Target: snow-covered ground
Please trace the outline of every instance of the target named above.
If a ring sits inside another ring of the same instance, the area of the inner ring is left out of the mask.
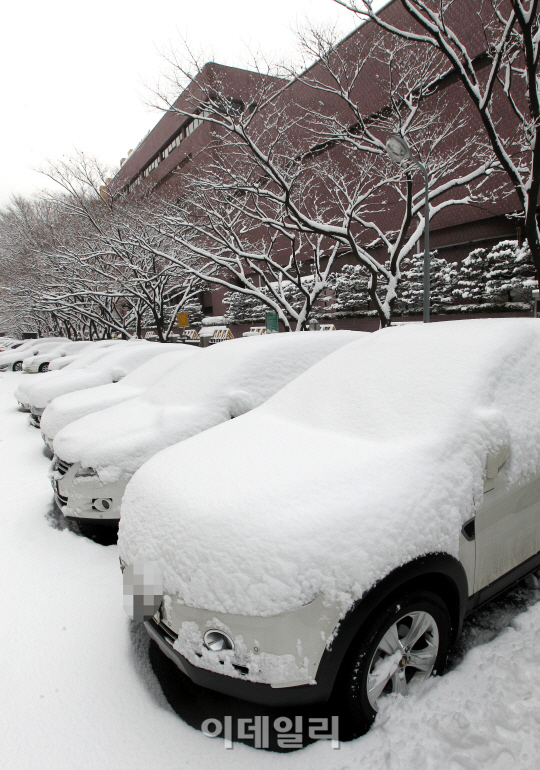
[[[442,678],[419,685],[409,698],[386,699],[371,733],[336,750],[325,740],[288,755],[259,751],[239,743],[227,751],[221,739],[211,739],[181,720],[167,702],[149,663],[147,641],[141,628],[130,623],[122,609],[122,588],[116,546],[101,546],[69,531],[55,512],[41,437],[17,408],[13,393],[23,374],[0,374],[0,471],[2,482],[0,569],[3,615],[0,724],[1,766],[7,770],[147,768],[245,769],[328,770],[532,770],[538,767],[540,754],[540,594],[532,581],[469,620],[461,646],[454,654],[451,671]],[[256,716],[260,711],[254,705],[246,710]]]

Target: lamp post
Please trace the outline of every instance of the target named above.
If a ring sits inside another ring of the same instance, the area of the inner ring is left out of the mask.
[[[417,158],[411,155],[409,147],[404,139],[399,135],[391,135],[387,138],[386,145],[386,150],[388,155],[392,161],[400,165],[406,160],[409,159],[419,167],[424,175],[425,185],[425,232],[424,241],[425,245],[424,252],[424,286],[423,323],[429,323],[430,319],[430,262],[429,239],[429,189],[428,176],[426,168]]]

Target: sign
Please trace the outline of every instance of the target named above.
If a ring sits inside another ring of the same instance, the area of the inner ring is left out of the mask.
[[[180,328],[187,327],[189,326],[188,315],[187,313],[183,312],[181,313],[177,313],[177,317],[178,325]]]
[[[266,312],[265,318],[266,322],[266,332],[278,332],[278,316],[276,312],[272,311],[270,312]]]

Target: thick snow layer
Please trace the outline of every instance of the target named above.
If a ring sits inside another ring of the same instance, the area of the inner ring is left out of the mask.
[[[87,366],[72,370],[71,366],[57,373],[47,375],[32,387],[28,389],[26,402],[20,397],[24,395],[19,388],[15,397],[22,403],[29,403],[32,407],[43,409],[55,398],[64,394],[118,381],[143,363],[161,354],[164,350],[157,344],[138,340],[128,342],[119,349],[114,349]]]
[[[47,338],[29,341],[31,344],[24,344],[14,350],[5,352],[0,355],[0,365],[12,364],[20,360],[22,361],[41,352],[47,352],[57,347],[60,342],[63,343],[67,342],[66,338]]]
[[[85,466],[100,469],[112,466],[131,474],[158,451],[258,406],[296,376],[336,349],[357,339],[367,339],[369,335],[358,332],[340,331],[272,335],[254,338],[242,338],[219,343],[191,358],[140,397],[88,416],[69,425],[57,434],[54,443],[55,453],[67,462],[80,462]]]
[[[142,364],[117,383],[109,383],[95,387],[62,395],[52,401],[45,410],[42,416],[40,426],[42,431],[49,439],[53,439],[57,432],[70,423],[84,416],[139,396],[149,387],[158,382],[177,366],[194,354],[199,353],[199,348],[182,345],[164,345],[161,354]]]
[[[82,368],[98,360],[106,354],[106,350],[126,345],[128,341],[126,340],[107,339],[107,340],[92,341],[83,352],[78,352],[75,354],[64,357],[60,359],[56,359],[49,365],[49,372],[64,368],[69,364],[71,369]]]
[[[126,562],[144,559],[161,565],[165,572],[164,589],[189,605],[240,614],[271,615],[304,605],[320,593],[347,606],[393,569],[425,553],[444,552],[457,556],[461,526],[471,515],[474,498],[481,499],[487,452],[510,446],[509,481],[540,469],[540,323],[532,319],[449,322],[388,329],[338,350],[284,388],[258,410],[161,452],[139,470],[127,487],[121,511],[120,552]]]
[[[114,350],[127,345],[127,341],[106,340],[102,341],[93,342],[87,347],[73,356],[69,356],[53,361],[46,374],[47,378],[46,382],[51,383],[53,378],[65,375],[58,370],[66,368],[66,372],[72,372],[84,369],[109,354]],[[30,394],[33,388],[45,382],[44,378],[24,377],[18,386],[15,392],[16,399],[21,403],[27,404],[31,401]],[[68,364],[56,367],[54,365],[60,361],[64,362],[69,359]]]
[[[12,393],[24,374],[0,374],[0,463],[2,470],[0,573],[4,627],[1,644],[3,664],[0,671],[2,699],[1,741],[3,770],[102,770],[166,768],[177,770],[440,770],[536,770],[540,740],[540,658],[537,647],[540,636],[540,591],[527,589],[529,608],[516,615],[513,597],[498,609],[489,605],[483,612],[487,633],[474,618],[469,626],[468,647],[475,645],[451,673],[418,685],[407,699],[400,696],[383,699],[376,723],[367,735],[334,751],[326,740],[295,753],[278,755],[235,743],[233,750],[225,750],[222,739],[211,739],[185,724],[169,707],[149,666],[144,631],[127,620],[122,608],[122,587],[116,546],[103,547],[59,527],[52,508],[52,496],[41,438],[17,409]],[[266,713],[256,706],[246,706],[242,717]],[[185,697],[189,705],[194,695],[189,692]]]

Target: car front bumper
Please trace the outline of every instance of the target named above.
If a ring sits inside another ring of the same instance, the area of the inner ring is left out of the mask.
[[[269,705],[285,705],[313,703],[326,700],[328,696],[327,679],[323,675],[324,686],[319,686],[320,666],[344,610],[340,604],[328,602],[322,594],[313,601],[293,611],[269,617],[234,615],[190,607],[166,595],[157,614],[145,623],[148,632],[168,657],[191,679],[202,686],[248,700]],[[224,632],[233,643],[233,648],[216,652],[208,648],[204,642],[205,632],[214,631]]]
[[[29,420],[31,425],[39,429],[40,427],[40,423],[41,417],[44,411],[44,408],[31,407],[31,414]]]
[[[268,706],[282,707],[313,704],[327,700],[329,693],[324,689],[315,684],[275,688],[268,684],[250,681],[245,679],[235,678],[195,666],[174,647],[176,636],[162,624],[152,619],[144,623],[149,636],[156,642],[163,653],[195,684],[210,690],[247,701]]]
[[[98,475],[77,477],[77,471],[82,467],[80,463],[68,464],[57,460],[51,478],[54,493],[57,504],[67,518],[74,520],[84,520],[90,523],[115,523],[119,521],[121,501],[129,478],[123,476],[116,481],[107,483],[101,481]],[[105,510],[102,501],[106,501],[109,507]]]

